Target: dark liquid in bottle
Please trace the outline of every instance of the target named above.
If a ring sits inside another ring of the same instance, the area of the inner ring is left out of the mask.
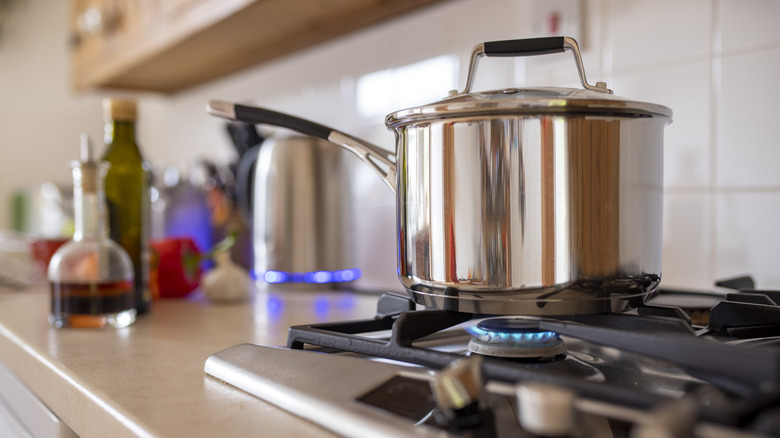
[[[52,303],[52,315],[59,315],[65,314],[72,315],[95,315],[119,313],[135,307],[134,292],[134,281],[120,281],[118,282],[92,283],[51,283]]]

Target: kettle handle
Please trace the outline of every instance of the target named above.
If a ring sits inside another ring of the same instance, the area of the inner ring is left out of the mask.
[[[239,160],[236,172],[237,198],[237,203],[239,212],[244,223],[248,229],[253,229],[254,202],[253,198],[254,194],[254,169],[262,143],[253,146],[247,150]]]
[[[305,134],[327,140],[344,148],[355,154],[374,169],[391,189],[395,192],[396,186],[396,171],[395,154],[377,146],[336,130],[305,119],[263,108],[237,104],[221,101],[211,101],[207,107],[207,113],[229,119],[253,123],[262,123],[287,128]]]
[[[468,94],[472,87],[477,68],[478,59],[483,56],[494,57],[529,56],[557,53],[570,50],[575,59],[580,81],[583,88],[604,93],[612,94],[612,90],[606,88],[606,82],[597,82],[595,86],[588,83],[586,77],[578,44],[573,38],[563,36],[510,40],[486,42],[473,47],[465,89],[459,94]]]

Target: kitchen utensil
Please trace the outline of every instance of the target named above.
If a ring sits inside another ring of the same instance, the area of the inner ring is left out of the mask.
[[[545,315],[579,314],[618,311],[638,305],[661,281],[663,127],[671,121],[671,109],[659,105],[637,102],[613,96],[604,83],[588,84],[576,41],[567,37],[489,42],[474,47],[465,89],[435,103],[391,113],[385,123],[396,135],[395,154],[330,128],[271,110],[213,101],[207,111],[231,119],[282,126],[336,143],[358,155],[376,170],[397,195],[398,267],[400,280],[416,302],[430,307],[477,313]],[[583,89],[543,87],[474,92],[470,91],[480,56],[529,56],[566,51],[573,53]]]
[[[265,138],[259,134],[257,127],[253,124],[242,122],[229,122],[227,125],[227,130],[230,135],[234,146],[238,154],[238,161],[234,169],[235,175],[235,180],[239,182],[235,189],[235,199],[239,206],[238,211],[246,227],[249,228],[252,226],[253,196],[253,186],[247,182],[254,179],[254,166],[259,150]]]

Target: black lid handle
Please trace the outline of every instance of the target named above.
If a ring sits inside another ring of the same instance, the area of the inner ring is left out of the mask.
[[[485,56],[492,57],[527,56],[541,55],[564,52],[567,49],[564,43],[565,37],[559,36],[554,37],[534,38],[487,42],[483,43]]]
[[[486,42],[473,47],[465,90],[458,94],[466,94],[470,92],[476,72],[478,59],[483,56],[494,57],[531,56],[558,53],[568,50],[573,54],[578,71],[581,84],[585,89],[612,94],[604,82],[598,82],[594,85],[589,84],[586,78],[581,56],[577,42],[573,38],[562,36],[550,37]]]

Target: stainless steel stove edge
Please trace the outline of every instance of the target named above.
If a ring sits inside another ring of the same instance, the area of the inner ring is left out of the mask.
[[[395,419],[371,406],[355,402],[355,400],[380,383],[400,374],[417,373],[407,367],[321,353],[247,344],[240,344],[214,354],[205,361],[204,370],[207,374],[340,435],[351,437],[391,437],[404,436],[450,438],[448,433],[429,426],[418,426]],[[418,377],[422,379],[427,378],[421,370]]]

